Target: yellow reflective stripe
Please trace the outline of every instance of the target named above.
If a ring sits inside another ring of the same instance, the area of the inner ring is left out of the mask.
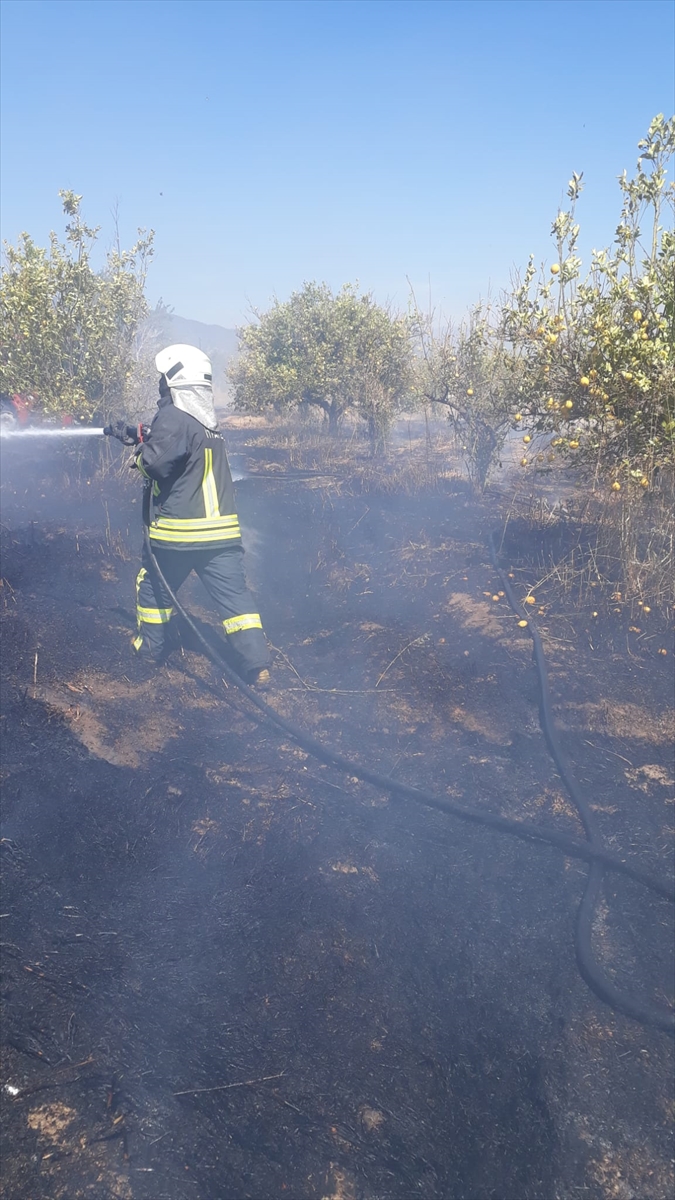
[[[179,544],[189,544],[202,543],[207,545],[228,540],[238,540],[242,537],[239,528],[232,530],[213,530],[203,533],[154,530],[150,530],[150,540],[155,541]]]
[[[226,526],[238,525],[238,518],[236,513],[212,518],[171,518],[160,516],[153,521],[151,528],[178,529],[195,529],[195,530],[215,528]]]
[[[133,646],[136,651],[140,651],[141,647],[143,644],[143,640],[142,636],[138,636],[132,641]]]
[[[202,490],[204,502],[205,518],[220,518],[217,489],[213,472],[213,453],[212,448],[206,447],[204,451],[204,472],[202,484]]]
[[[146,471],[142,463],[142,452],[139,452],[135,459],[136,465],[141,474],[147,479],[150,479],[150,477]]]
[[[226,634],[231,634],[245,630],[252,629],[263,629],[259,614],[254,614],[245,614],[224,620],[223,623]]]
[[[137,606],[137,615],[139,623],[142,622],[156,624],[168,623],[173,615],[173,607],[162,609]]]

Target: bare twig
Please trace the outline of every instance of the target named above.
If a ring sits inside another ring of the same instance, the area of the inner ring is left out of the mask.
[[[379,677],[375,686],[377,690],[379,684],[389,670],[410,647],[417,644],[421,644],[425,641],[423,637],[417,637],[409,642],[395,657],[388,665]]]
[[[175,1096],[179,1096],[196,1094],[217,1092],[247,1086],[252,1086],[264,1082],[284,1077],[286,1072],[250,1080],[231,1083],[212,1087],[188,1089],[172,1093]]]

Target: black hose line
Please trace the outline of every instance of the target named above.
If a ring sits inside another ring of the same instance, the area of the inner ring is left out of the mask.
[[[563,781],[578,810],[588,838],[585,843],[558,832],[543,829],[535,825],[464,807],[420,789],[386,777],[323,745],[300,727],[280,715],[242,680],[227,661],[225,654],[215,650],[203,636],[166,581],[152,548],[148,530],[150,518],[150,487],[145,486],[143,507],[145,548],[159,583],[209,658],[268,721],[287,734],[312,756],[389,794],[399,795],[472,824],[496,830],[526,841],[554,846],[566,856],[585,860],[591,867],[580,907],[575,939],[578,965],[583,978],[596,994],[611,1007],[647,1025],[675,1035],[675,1015],[620,993],[604,976],[596,963],[591,950],[592,922],[604,868],[631,878],[664,899],[675,902],[675,887],[620,859],[601,846],[589,808],[580,793],[567,760],[558,743],[551,711],[547,671],[540,636],[520,607],[508,580],[498,565],[493,539],[490,544],[495,566],[504,582],[504,589],[514,610],[526,620],[533,639],[541,693],[541,721],[547,744]]]
[[[579,907],[575,932],[575,950],[580,973],[592,990],[607,1004],[642,1023],[675,1035],[675,1014],[620,992],[605,975],[595,958],[592,946],[592,928],[606,863],[597,856],[592,863]],[[562,781],[580,817],[590,846],[600,848],[601,838],[593,812],[581,792],[566,754],[558,738],[552,708],[546,659],[539,631],[518,600],[507,574],[499,564],[494,535],[490,534],[489,540],[492,562],[501,580],[508,600],[514,612],[525,621],[533,643],[533,655],[538,675],[540,703],[540,722],[549,750]]]

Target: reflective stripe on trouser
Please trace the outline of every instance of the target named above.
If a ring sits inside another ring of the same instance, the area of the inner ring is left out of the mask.
[[[136,609],[138,633],[132,644],[137,653],[154,657],[161,656],[165,640],[165,629],[175,612],[168,598],[161,595],[154,584],[149,562],[145,565],[145,555],[144,564],[139,571],[136,580]]]
[[[195,570],[217,608],[227,636],[226,645],[237,669],[245,674],[269,666],[269,655],[259,614],[254,611],[254,600],[246,585],[243,567],[243,549],[239,546],[214,549],[176,550],[166,547],[154,546],[154,551],[161,570],[175,594],[191,571]],[[144,546],[142,567],[137,587],[139,608],[171,613],[171,600],[163,592],[155,578],[147,552]],[[139,650],[156,658],[160,657],[165,645],[168,621],[144,621],[139,632],[143,643]]]

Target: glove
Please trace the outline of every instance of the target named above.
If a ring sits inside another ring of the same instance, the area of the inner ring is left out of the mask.
[[[145,440],[149,428],[141,424],[135,425],[128,425],[122,419],[105,427],[103,431],[105,435],[114,437],[124,445],[137,445]]]

